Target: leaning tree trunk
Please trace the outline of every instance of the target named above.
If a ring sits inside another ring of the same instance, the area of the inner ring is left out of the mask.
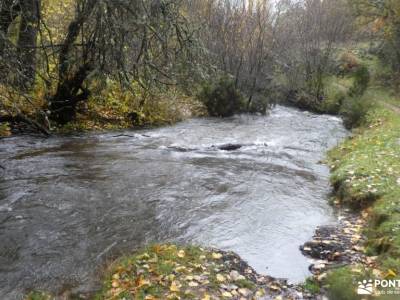
[[[96,4],[97,0],[86,0],[82,9],[68,27],[68,31],[59,55],[59,80],[56,92],[50,100],[49,107],[51,114],[51,119],[59,124],[65,124],[73,120],[76,115],[76,108],[78,103],[87,99],[89,95],[89,91],[82,86],[89,73],[93,70],[93,63],[90,58],[90,53],[94,48],[90,45],[82,45],[82,55],[83,61],[77,60],[73,66],[71,63],[73,53],[75,49],[75,43],[81,32],[83,25],[90,16]]]
[[[20,0],[21,14],[21,20],[17,47],[19,55],[20,70],[23,77],[23,81],[21,84],[23,88],[28,88],[32,86],[35,80],[36,66],[36,45],[38,26],[40,11],[40,0]]]

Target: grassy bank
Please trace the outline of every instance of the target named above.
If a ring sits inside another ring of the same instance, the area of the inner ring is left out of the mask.
[[[400,138],[400,114],[396,109],[392,109],[386,104],[395,105],[399,103],[387,87],[386,89],[375,86],[368,89],[363,98],[376,104],[369,109],[360,127],[354,129],[352,136],[334,149],[329,152],[329,163],[332,170],[331,180],[338,202],[354,209],[368,214],[368,226],[365,230],[367,241],[365,248],[366,254],[377,257],[377,269],[368,270],[360,266],[352,266],[339,269],[331,273],[326,281],[329,286],[330,295],[332,299],[358,299],[355,289],[360,278],[367,279],[395,277],[400,273]]]
[[[266,294],[272,299],[293,299],[302,289],[288,285],[286,281],[272,278],[258,274],[235,253],[194,246],[179,246],[171,244],[153,245],[132,254],[120,258],[109,265],[104,275],[103,288],[95,295],[85,295],[84,297],[68,295],[66,299],[83,299],[106,300],[122,299],[129,300],[142,300],[193,299],[204,300],[237,299],[246,300],[263,299]],[[25,300],[52,300],[56,297],[42,292],[31,292]]]
[[[237,271],[232,271],[232,265],[235,261],[229,261],[229,257],[217,251],[206,250],[199,247],[192,246],[180,247],[173,245],[154,245],[134,255],[122,258],[114,263],[110,268],[108,277],[105,281],[103,289],[94,299],[191,299],[232,298],[233,296],[246,295],[257,293],[256,284],[241,274]],[[233,288],[221,289],[220,285]]]

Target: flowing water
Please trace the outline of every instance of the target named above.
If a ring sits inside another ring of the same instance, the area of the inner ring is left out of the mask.
[[[235,251],[260,273],[287,278],[293,282],[302,281],[308,274],[309,262],[297,248],[312,236],[316,226],[334,222],[332,211],[327,202],[329,190],[328,168],[319,162],[325,156],[325,151],[345,136],[346,132],[338,118],[318,115],[278,106],[267,117],[255,116],[240,116],[224,120],[211,118],[193,119],[168,127],[158,129],[43,139],[23,136],[6,139],[0,142],[0,187],[0,299],[19,299],[25,291],[33,288],[59,292],[71,288],[86,291],[96,287],[102,265],[116,255],[139,248],[148,243],[170,241],[181,243],[192,243]],[[218,146],[231,143],[243,146],[232,151],[220,150]]]

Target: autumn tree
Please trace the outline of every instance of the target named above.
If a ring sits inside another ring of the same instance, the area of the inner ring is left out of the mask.
[[[288,86],[294,101],[298,101],[300,96],[307,99],[302,99],[307,107],[316,107],[324,98],[324,79],[330,72],[332,65],[332,57],[337,46],[346,41],[351,31],[351,19],[344,1],[340,0],[329,0],[325,1],[317,0],[307,0],[303,2],[291,1],[282,1],[284,16],[280,18],[276,25],[278,44],[278,53],[280,60],[286,62],[281,69],[285,75],[288,81]]]

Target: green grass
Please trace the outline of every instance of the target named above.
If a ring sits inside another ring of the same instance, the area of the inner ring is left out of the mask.
[[[353,131],[353,136],[329,152],[329,163],[332,170],[331,181],[336,191],[336,195],[342,203],[355,209],[368,208],[369,215],[368,226],[365,230],[367,238],[367,255],[378,256],[378,267],[385,275],[390,270],[400,275],[400,114],[387,108],[384,103],[396,103],[397,99],[388,89],[373,87],[368,89],[364,96],[377,103],[367,114],[362,126]],[[331,272],[327,280],[329,286],[328,290],[332,299],[354,299],[354,282],[355,276],[346,268]]]
[[[210,295],[221,298],[220,284],[232,284],[254,290],[257,286],[246,278],[234,280],[228,276],[231,270],[224,260],[225,256],[220,252],[193,246],[159,245],[153,245],[135,254],[121,258],[111,265],[107,273],[102,290],[96,295],[95,299],[174,299],[209,299]]]
[[[26,296],[25,300],[49,300],[54,299],[48,294],[43,292],[33,291]]]
[[[318,294],[320,291],[320,287],[319,282],[314,279],[313,277],[308,277],[310,278],[307,278],[303,285],[303,288],[307,291],[312,294]]]
[[[331,179],[333,185],[338,192],[342,202],[354,207],[360,207],[368,205],[372,201],[395,192],[399,191],[400,185],[396,183],[400,175],[400,148],[398,143],[400,136],[400,117],[399,115],[384,108],[376,108],[367,115],[366,123],[362,128],[357,130],[354,137],[350,138],[329,153],[331,167],[333,171]]]

